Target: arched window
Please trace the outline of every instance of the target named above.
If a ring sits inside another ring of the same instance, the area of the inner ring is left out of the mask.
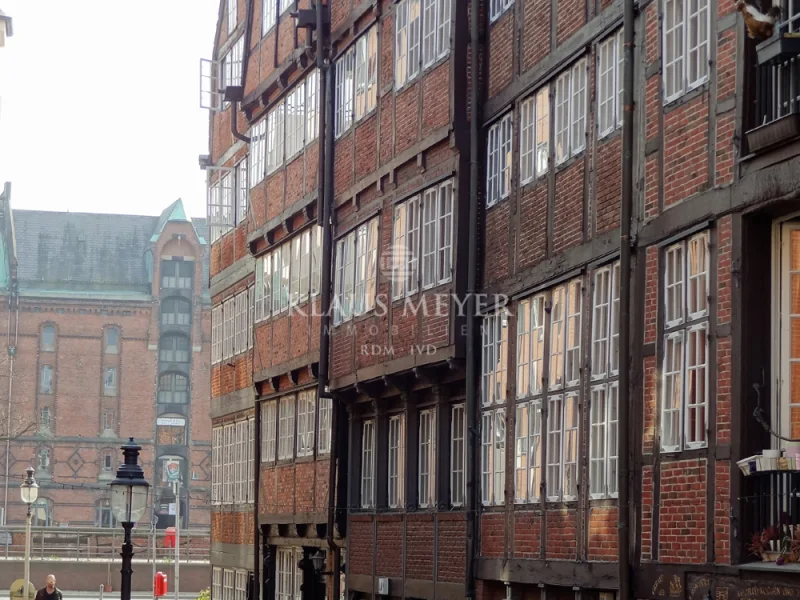
[[[45,325],[41,331],[41,341],[40,345],[41,351],[46,352],[53,352],[55,349],[55,327],[52,325]]]
[[[32,523],[33,526],[43,526],[48,527],[52,525],[52,501],[46,498],[39,497],[36,502],[31,505]]]
[[[191,306],[189,302],[182,298],[167,298],[162,302],[161,311],[161,325],[190,325],[191,321]]]
[[[181,445],[185,444],[186,436],[185,437],[186,420],[183,416],[175,414],[163,415],[157,418],[157,443],[160,445]]]
[[[95,507],[95,527],[102,527],[111,528],[116,526],[116,522],[111,509],[110,499],[101,499],[96,502]]]
[[[188,378],[178,373],[166,373],[159,376],[159,382],[158,401],[161,403],[167,403],[184,404],[188,402]]]
[[[178,335],[168,335],[161,338],[160,349],[160,360],[164,362],[168,362],[185,363],[189,362],[189,342],[186,337]]]

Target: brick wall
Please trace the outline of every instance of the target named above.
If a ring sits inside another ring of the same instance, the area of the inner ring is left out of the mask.
[[[705,459],[663,462],[661,466],[659,498],[659,535],[658,560],[663,563],[690,563],[701,564],[706,562],[706,509],[707,487],[706,474],[707,465]]]

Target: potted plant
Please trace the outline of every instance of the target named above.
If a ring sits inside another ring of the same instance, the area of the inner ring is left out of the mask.
[[[766,562],[771,562],[776,561],[783,555],[782,551],[773,549],[777,545],[772,542],[782,543],[781,529],[776,526],[769,526],[759,533],[754,533],[747,547],[748,552]]]

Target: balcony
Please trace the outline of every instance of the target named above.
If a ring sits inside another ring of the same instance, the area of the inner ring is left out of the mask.
[[[797,33],[788,31],[795,22],[782,24],[775,35],[757,45],[754,53],[750,47],[751,58],[749,64],[755,64],[747,85],[750,92],[750,108],[746,117],[746,139],[749,153],[760,153],[800,137],[800,57],[800,37]]]
[[[759,568],[800,569],[800,470],[783,471],[758,471],[744,477],[743,482],[741,502],[741,538],[743,542],[742,562],[760,562]]]

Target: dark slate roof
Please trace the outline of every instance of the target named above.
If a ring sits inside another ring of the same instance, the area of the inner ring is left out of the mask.
[[[88,290],[131,291],[150,293],[150,280],[145,255],[151,248],[151,237],[163,228],[163,217],[21,210],[13,210],[17,249],[19,282],[22,288]],[[207,227],[204,219],[191,219],[197,233],[202,238],[207,239]],[[206,250],[204,265],[204,288],[208,287],[208,251]]]

